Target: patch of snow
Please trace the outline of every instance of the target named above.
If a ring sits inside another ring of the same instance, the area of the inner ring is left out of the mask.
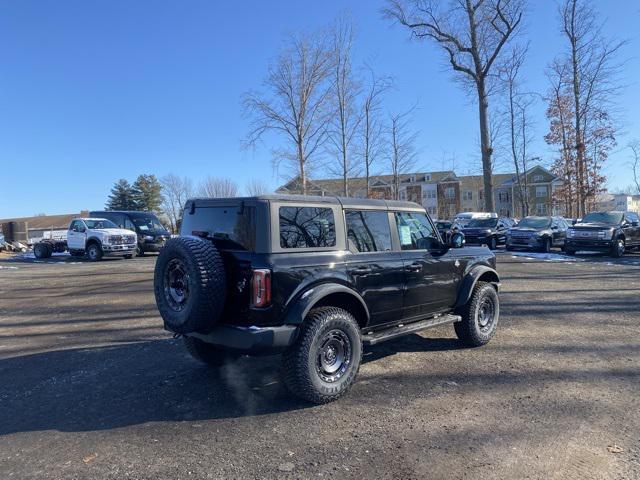
[[[519,257],[531,260],[539,260],[551,262],[581,262],[586,261],[583,259],[572,257],[567,256],[563,254],[553,253],[524,252],[509,252],[514,257]]]
[[[18,268],[19,267],[11,266],[6,266],[0,265],[0,270],[3,269],[17,270]]]

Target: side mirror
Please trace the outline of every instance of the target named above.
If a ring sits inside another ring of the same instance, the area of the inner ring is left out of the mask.
[[[572,225],[576,225],[578,223],[577,220],[578,219],[575,219],[571,221]]]
[[[449,245],[451,248],[461,248],[464,246],[465,240],[464,234],[460,232],[454,232],[451,236],[450,238]]]

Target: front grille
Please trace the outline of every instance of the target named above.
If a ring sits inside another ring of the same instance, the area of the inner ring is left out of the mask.
[[[118,245],[131,244],[136,242],[136,237],[133,235],[112,235],[110,238],[110,243],[113,245]]]

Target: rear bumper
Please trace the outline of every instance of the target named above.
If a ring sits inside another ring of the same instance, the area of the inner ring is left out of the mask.
[[[230,350],[245,354],[260,355],[266,355],[280,353],[293,344],[297,338],[298,326],[292,325],[287,325],[271,327],[244,327],[224,325],[216,326],[209,334],[191,333],[187,335],[214,345]]]

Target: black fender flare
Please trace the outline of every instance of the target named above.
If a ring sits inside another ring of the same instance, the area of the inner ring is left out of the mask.
[[[300,295],[288,306],[284,323],[294,325],[302,323],[309,312],[318,302],[327,297],[336,293],[348,295],[358,302],[361,306],[366,317],[366,324],[368,324],[370,317],[369,311],[364,301],[358,293],[352,289],[344,285],[336,283],[325,283],[310,287]]]
[[[499,290],[500,284],[499,276],[495,269],[485,265],[477,265],[467,272],[461,282],[461,287],[458,294],[455,306],[457,308],[466,304],[471,297],[474,288],[481,277],[485,276],[489,282],[493,284],[497,290]]]

